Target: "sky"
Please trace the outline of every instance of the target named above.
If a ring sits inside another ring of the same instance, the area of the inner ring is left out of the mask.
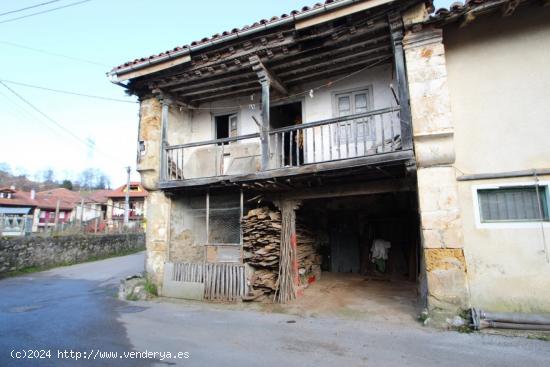
[[[78,0],[57,0],[48,5],[0,16],[0,80],[36,108],[40,113],[0,84],[0,163],[8,163],[15,173],[28,173],[31,177],[37,172],[53,168],[57,179],[76,179],[79,172],[87,168],[99,168],[111,177],[112,186],[117,187],[126,181],[125,166],[132,166],[132,180],[140,180],[135,168],[138,119],[138,105],[135,97],[126,96],[123,88],[109,82],[106,74],[112,67],[133,59],[151,55],[227,30],[297,9],[315,2],[288,0],[205,0],[199,1],[155,0],[88,0],[76,5],[26,18],[8,21],[15,18],[82,1]],[[0,14],[46,2],[49,0],[1,0]],[[14,82],[116,99],[120,101],[103,100],[63,94],[21,86]],[[449,6],[451,0],[435,1],[436,7]],[[73,59],[56,55],[69,56]]]

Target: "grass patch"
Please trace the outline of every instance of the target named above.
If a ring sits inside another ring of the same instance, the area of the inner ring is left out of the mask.
[[[99,256],[93,256],[81,261],[68,262],[58,263],[50,265],[44,266],[32,266],[23,268],[13,271],[4,273],[0,273],[0,279],[24,275],[49,270],[56,268],[69,266],[79,264],[103,260],[111,258],[124,256],[134,254],[142,251],[145,249],[133,249],[131,250],[121,251],[111,254]]]
[[[137,295],[133,293],[126,295],[126,300],[131,301],[137,301],[139,299]]]
[[[527,338],[528,339],[538,340],[543,341],[550,342],[550,335],[528,335]]]
[[[158,292],[156,284],[153,283],[149,277],[147,277],[144,286],[144,288],[147,293],[154,296],[158,296]]]
[[[475,330],[468,325],[463,325],[456,328],[456,331],[460,333],[464,333],[467,334],[475,332],[473,331]]]

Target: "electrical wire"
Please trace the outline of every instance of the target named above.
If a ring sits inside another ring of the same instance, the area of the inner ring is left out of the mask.
[[[11,18],[6,20],[0,21],[0,24],[11,22],[22,19],[46,13],[65,8],[74,6],[91,1],[93,0],[82,0],[77,2],[58,7],[30,14],[14,18]]]
[[[59,93],[84,97],[97,99],[117,102],[130,103],[134,104],[138,102],[113,98],[87,94],[69,91],[50,88],[35,85],[8,80],[4,79],[0,79],[1,82],[13,84],[22,86],[32,88],[49,91]]]
[[[6,15],[23,11],[34,8],[46,5],[57,2],[61,1],[59,0],[50,0],[52,1],[42,2],[44,3],[37,4],[14,10],[2,13],[0,13],[0,16],[2,16]]]
[[[107,64],[87,59],[79,58],[62,54],[52,52],[23,45],[7,41],[0,40],[0,43],[14,47],[30,50],[35,52],[42,53],[48,55],[64,58],[89,64],[91,64],[103,67],[110,68],[111,66]]]
[[[0,85],[4,86],[7,89],[13,94],[38,113],[46,119],[75,139],[84,144],[87,148],[95,150],[103,155],[107,158],[116,160],[118,159],[102,151],[97,149],[94,144],[87,140],[83,139],[69,129],[64,126],[52,118],[30,102],[2,81],[0,81]]]

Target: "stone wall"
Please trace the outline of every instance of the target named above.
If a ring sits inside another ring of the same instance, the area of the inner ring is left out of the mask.
[[[83,262],[95,258],[142,250],[145,248],[145,234],[117,234],[115,235],[83,235],[47,237],[24,237],[4,238],[0,239],[0,274],[30,267],[46,267]]]
[[[454,313],[469,306],[468,286],[466,277],[467,267],[464,259],[462,221],[454,165],[455,160],[454,131],[447,80],[445,50],[440,29],[425,29],[415,32],[408,32],[404,39],[408,77],[413,128],[413,136],[417,166],[418,189],[424,264],[427,287],[426,298],[430,311],[443,314]]]

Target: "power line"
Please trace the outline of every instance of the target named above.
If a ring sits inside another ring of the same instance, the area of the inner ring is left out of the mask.
[[[87,148],[91,148],[96,149],[94,144],[93,145],[88,141],[80,137],[45,113],[35,106],[29,101],[22,96],[7,85],[2,81],[0,81],[0,84],[4,86],[7,89],[13,94],[20,99],[37,112],[49,121],[56,125],[59,128],[77,140],[84,144]],[[105,153],[100,150],[96,150],[102,154],[106,157],[110,159],[117,159]]]
[[[18,85],[26,87],[32,88],[60,93],[65,94],[91,98],[97,99],[117,102],[130,103],[135,104],[135,101],[125,100],[113,98],[87,94],[75,92],[56,89],[50,88],[29,84],[18,82],[2,79],[0,81],[7,83]]]
[[[13,94],[20,99],[37,112],[45,118],[70,135],[74,138],[85,144],[87,147],[91,147],[91,144],[87,141],[81,138],[70,130],[66,128],[62,125],[49,116],[43,112],[22,96],[7,85],[2,81],[0,81],[0,84],[4,86],[7,89]]]
[[[14,13],[23,11],[34,8],[46,5],[60,1],[61,0],[52,0],[46,2],[30,6],[14,10],[2,13],[0,13],[0,17],[1,16]]]
[[[64,58],[85,63],[92,64],[104,67],[111,68],[111,66],[103,63],[91,60],[80,58],[52,52],[31,47],[11,42],[5,41],[0,41],[0,43],[12,46],[12,47],[16,47],[33,51],[41,53],[48,55]]]
[[[93,1],[91,0],[83,0],[77,2],[58,7],[26,15],[1,21],[0,20],[0,24],[14,21],[22,19],[29,17],[46,13],[61,9],[78,5],[86,2]]]

